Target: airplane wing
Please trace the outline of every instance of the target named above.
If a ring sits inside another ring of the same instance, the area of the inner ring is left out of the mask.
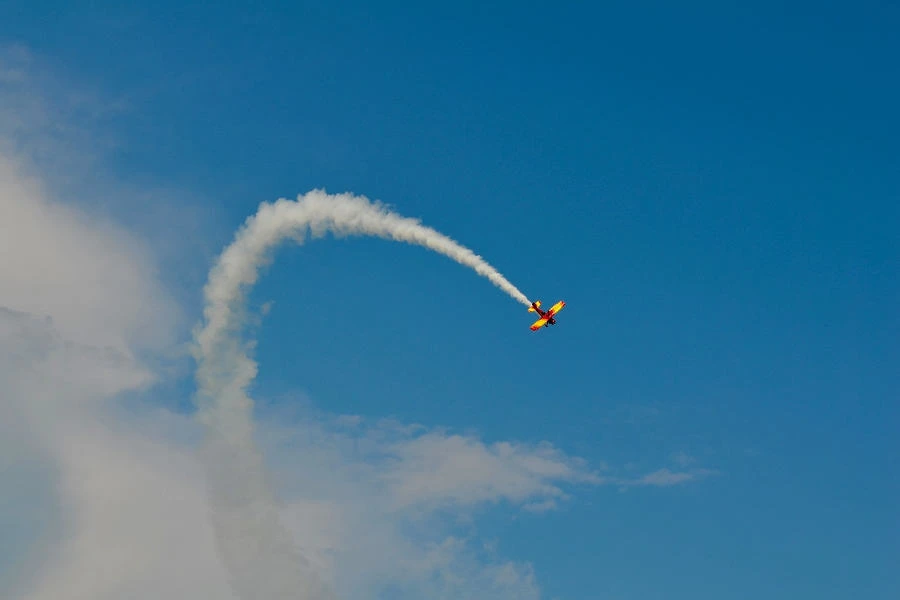
[[[566,306],[565,302],[561,300],[554,305],[549,309],[548,313],[552,316],[556,314]]]
[[[543,317],[531,325],[530,330],[535,331],[542,327],[547,323],[549,319],[547,317]]]

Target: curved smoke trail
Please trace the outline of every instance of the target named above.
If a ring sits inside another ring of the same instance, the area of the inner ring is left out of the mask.
[[[261,204],[256,214],[247,219],[211,271],[205,289],[204,323],[195,330],[195,356],[197,360],[198,416],[208,429],[203,452],[208,469],[213,523],[222,557],[233,579],[234,588],[241,598],[322,600],[334,597],[279,524],[274,493],[266,478],[262,457],[253,441],[252,401],[245,392],[258,370],[241,339],[246,292],[257,280],[260,268],[268,261],[268,251],[288,237],[302,244],[308,232],[312,237],[322,237],[329,231],[336,235],[369,235],[424,246],[475,270],[522,304],[530,305],[529,299],[482,258],[443,234],[422,225],[418,220],[403,217],[366,198],[349,194],[330,195],[315,189],[293,201],[285,200]]]

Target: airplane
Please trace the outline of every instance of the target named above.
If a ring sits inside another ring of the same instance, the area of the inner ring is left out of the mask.
[[[542,327],[556,324],[555,315],[566,306],[565,302],[561,300],[554,305],[547,311],[542,311],[540,308],[541,304],[540,299],[532,303],[531,307],[527,308],[529,312],[536,312],[542,317],[530,326],[531,331],[536,331]]]

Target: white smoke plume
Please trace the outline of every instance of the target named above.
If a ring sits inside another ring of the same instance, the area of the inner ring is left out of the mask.
[[[322,600],[333,597],[279,523],[274,493],[267,480],[262,457],[253,442],[252,401],[245,391],[256,375],[256,363],[250,358],[240,335],[244,319],[244,302],[248,289],[255,283],[271,249],[288,237],[302,244],[308,233],[315,239],[330,231],[337,236],[358,235],[373,236],[424,246],[472,268],[521,303],[530,305],[529,299],[482,258],[441,233],[420,224],[418,220],[399,216],[380,204],[352,194],[331,195],[315,189],[293,201],[285,199],[261,204],[256,214],[249,217],[211,271],[205,290],[204,323],[195,331],[199,417],[208,429],[205,451],[210,482],[214,526],[223,560],[232,576],[234,588],[241,598]]]

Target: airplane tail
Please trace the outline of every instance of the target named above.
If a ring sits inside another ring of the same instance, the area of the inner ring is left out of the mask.
[[[535,307],[539,308],[541,306],[541,302],[542,301],[538,300],[534,302],[533,301],[532,307],[531,305],[528,309],[529,312],[537,312]]]

